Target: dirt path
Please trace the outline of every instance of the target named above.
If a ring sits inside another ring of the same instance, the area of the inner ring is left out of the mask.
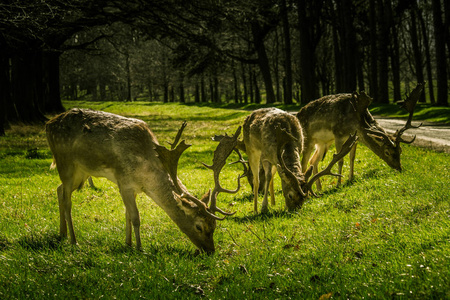
[[[425,122],[420,128],[416,129],[410,129],[405,132],[404,136],[409,137],[416,135],[416,139],[413,144],[414,145],[420,147],[433,149],[434,150],[440,152],[450,153],[450,125],[437,125],[429,122]],[[405,124],[405,120],[395,119],[387,119],[381,118],[374,116],[381,126],[387,130],[388,132],[393,133],[400,128]],[[419,125],[421,121],[413,121],[412,124],[415,125]]]

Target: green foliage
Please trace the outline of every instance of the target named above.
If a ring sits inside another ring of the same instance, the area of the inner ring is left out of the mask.
[[[7,134],[13,146],[0,146],[0,299],[33,298],[144,298],[148,299],[175,298],[195,299],[202,296],[213,299],[264,298],[327,299],[331,297],[347,299],[408,297],[417,299],[430,298],[442,299],[450,297],[450,213],[449,188],[450,158],[448,154],[437,153],[405,145],[402,158],[404,171],[400,173],[389,168],[364,146],[359,146],[355,166],[355,180],[335,189],[335,178],[326,178],[323,185],[325,192],[322,198],[310,198],[298,212],[284,211],[284,201],[278,176],[275,182],[277,204],[265,215],[253,214],[252,191],[246,184],[236,195],[220,194],[218,201],[220,207],[237,213],[218,224],[215,234],[217,252],[213,255],[194,255],[195,248],[163,211],[143,194],[137,200],[141,215],[142,252],[125,246],[125,223],[124,208],[116,186],[105,179],[94,179],[97,189],[86,187],[73,194],[73,214],[79,245],[73,246],[58,237],[59,217],[56,193],[59,180],[56,170],[48,170],[52,160],[41,128],[22,135]],[[209,137],[217,133],[232,133],[248,114],[246,110],[194,105],[136,103],[126,105],[121,103],[78,103],[65,104],[94,108],[143,119],[148,123],[162,144],[172,140],[183,119],[189,122],[183,137],[192,145],[180,159],[179,177],[192,193],[199,195],[212,186],[212,173],[199,163],[210,163],[215,144]],[[221,178],[224,187],[234,188],[241,167],[232,164],[223,170]],[[41,155],[27,157],[27,150],[36,148]],[[348,174],[348,166],[344,164],[344,175]]]
[[[427,104],[418,104],[414,112],[414,120],[426,120],[432,122],[436,122],[446,124],[450,124],[450,107],[440,107],[434,106]],[[392,118],[408,117],[407,111],[394,104],[381,104],[371,103],[370,110],[373,114],[385,117],[394,117]]]

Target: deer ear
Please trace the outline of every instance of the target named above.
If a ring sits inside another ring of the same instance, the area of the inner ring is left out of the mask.
[[[352,98],[354,99],[355,104],[355,108],[358,112],[359,113],[364,113],[368,108],[372,101],[372,98],[371,98],[363,91],[359,94],[355,92],[352,94]]]
[[[174,192],[172,192],[175,200],[176,200],[177,204],[178,207],[185,212],[186,215],[192,215],[192,208],[194,208],[193,203],[184,199],[183,197]]]

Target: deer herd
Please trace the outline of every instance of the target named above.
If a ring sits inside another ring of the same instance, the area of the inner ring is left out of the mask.
[[[169,149],[161,145],[147,124],[143,121],[109,113],[84,109],[72,109],[51,119],[46,125],[47,140],[54,159],[52,166],[57,168],[62,183],[57,189],[60,219],[60,237],[67,237],[68,233],[72,244],[77,244],[73,223],[71,194],[74,190],[79,189],[90,176],[104,177],[117,184],[125,207],[126,230],[126,243],[131,246],[133,231],[137,249],[141,248],[140,227],[140,218],[135,198],[138,193],[144,192],[158,204],[199,250],[209,253],[216,251],[213,236],[217,221],[234,214],[216,207],[219,193],[237,193],[241,185],[240,179],[248,174],[253,174],[251,182],[254,195],[254,212],[258,213],[258,195],[261,181],[264,191],[261,212],[268,212],[268,198],[270,193],[271,204],[275,205],[273,178],[278,171],[287,210],[300,209],[308,195],[316,196],[312,186],[316,182],[317,190],[321,190],[320,177],[327,175],[337,176],[340,185],[342,174],[343,158],[350,152],[350,181],[353,177],[353,170],[357,140],[364,144],[391,167],[401,172],[401,143],[412,143],[414,139],[408,141],[402,138],[403,133],[410,128],[415,105],[423,88],[423,84],[419,84],[402,104],[410,114],[405,126],[391,136],[374,119],[367,108],[373,99],[363,93],[329,95],[311,102],[295,114],[275,108],[264,108],[253,111],[232,136],[220,135],[213,137],[219,143],[213,154],[213,164],[205,166],[213,171],[214,186],[201,197],[192,195],[177,176],[178,162],[181,155],[191,145],[179,140],[187,123],[183,123]],[[232,151],[236,152],[244,171],[237,179],[237,188],[233,190],[223,188],[219,181],[220,173]],[[325,169],[319,171],[318,165],[333,142],[337,151]],[[338,173],[332,173],[331,168],[338,162]],[[240,151],[245,152],[248,158],[245,162]],[[239,140],[241,129],[243,129],[243,139]]]

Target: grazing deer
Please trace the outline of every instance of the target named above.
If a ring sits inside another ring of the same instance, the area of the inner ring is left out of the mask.
[[[297,116],[303,130],[304,138],[304,147],[301,164],[302,168],[306,168],[308,163],[314,167],[314,172],[317,172],[319,162],[324,156],[330,145],[335,141],[336,151],[340,151],[347,136],[356,131],[360,141],[387,163],[390,167],[400,171],[402,170],[400,158],[401,152],[400,143],[412,143],[415,138],[409,141],[402,139],[403,133],[410,128],[415,128],[411,122],[415,106],[423,89],[423,84],[419,84],[404,102],[409,114],[407,124],[393,135],[388,134],[374,119],[367,108],[373,100],[363,92],[350,94],[341,94],[325,96],[309,103],[298,112]],[[356,142],[350,152],[350,169],[349,180],[353,180],[355,153],[356,155]],[[342,174],[343,160],[338,162],[339,170],[338,174]],[[321,189],[320,180],[317,180],[317,188]],[[311,153],[315,147],[315,152],[310,159]],[[337,186],[342,182],[339,176]]]
[[[268,211],[268,190],[270,187],[271,203],[273,206],[275,202],[273,187],[273,177],[277,170],[281,178],[282,188],[285,199],[285,203],[288,210],[293,210],[301,207],[309,192],[315,195],[311,188],[314,181],[325,175],[336,175],[331,172],[331,167],[339,160],[348,153],[358,137],[352,135],[343,146],[340,153],[334,156],[333,160],[326,169],[318,173],[308,181],[312,173],[312,167],[307,170],[300,165],[300,157],[303,147],[303,135],[301,126],[296,117],[291,114],[276,108],[263,108],[255,111],[245,119],[243,127],[244,146],[248,157],[250,168],[253,174],[254,212],[258,211],[258,203],[259,169],[261,164],[264,169],[265,178],[264,193],[264,198],[262,204],[261,212],[264,213]]]
[[[200,200],[189,193],[177,176],[177,167],[180,156],[190,146],[183,141],[178,143],[186,123],[183,124],[169,150],[159,144],[155,136],[144,121],[120,116],[114,114],[82,109],[73,109],[51,119],[46,125],[47,139],[54,158],[52,166],[56,165],[62,183],[57,189],[60,217],[60,236],[67,237],[68,226],[72,245],[76,243],[71,211],[71,195],[74,190],[80,188],[89,176],[104,177],[117,184],[126,209],[126,243],[131,246],[133,226],[137,248],[141,247],[139,214],[135,199],[137,193],[144,192],[157,203],[200,250],[210,253],[215,251],[213,236],[217,220],[225,219],[215,215],[215,211],[225,215],[232,215],[223,211],[216,206],[216,199],[219,192],[236,192],[240,187],[240,176],[238,180],[238,187],[236,191],[226,190],[220,187],[218,176],[227,158],[234,149],[241,129],[237,130],[234,136],[225,138],[218,146],[214,154],[214,163],[210,168],[214,170],[215,188],[211,194],[211,190]],[[211,202],[210,207],[206,206]]]

